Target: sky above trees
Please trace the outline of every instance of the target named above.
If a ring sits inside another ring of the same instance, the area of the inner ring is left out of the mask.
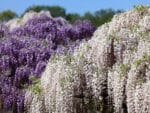
[[[119,9],[127,10],[131,9],[134,5],[140,5],[138,4],[146,5],[150,5],[150,1],[148,0],[0,0],[0,11],[8,10],[8,9],[13,11],[17,13],[18,14],[22,14],[29,6],[38,5],[48,5],[52,6],[54,5],[58,5],[65,8],[68,13],[78,13],[82,15],[83,14],[88,11],[93,12],[97,11],[96,10],[108,8]]]

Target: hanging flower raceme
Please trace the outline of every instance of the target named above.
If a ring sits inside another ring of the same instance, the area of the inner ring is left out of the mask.
[[[38,17],[33,17],[32,19],[28,20],[25,24],[18,28],[14,28],[14,29],[10,31],[3,26],[2,28],[0,25],[0,38],[6,37],[4,39],[0,41],[0,100],[2,96],[2,107],[4,112],[11,111],[15,113],[23,113],[24,99],[24,90],[28,85],[32,84],[32,82],[29,77],[32,77],[39,78],[42,72],[43,72],[50,57],[55,54],[66,54],[68,50],[69,51],[71,51],[75,48],[73,47],[79,45],[76,43],[81,43],[82,39],[89,39],[92,35],[95,29],[91,24],[90,22],[86,21],[83,22],[81,21],[73,25],[69,24],[68,22],[61,18],[51,18],[45,15],[42,15]]]

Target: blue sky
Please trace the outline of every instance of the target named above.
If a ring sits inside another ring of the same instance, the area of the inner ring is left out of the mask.
[[[93,12],[100,9],[110,8],[117,9],[122,9],[127,10],[131,9],[134,5],[141,4],[150,5],[150,0],[0,0],[0,11],[3,11],[9,9],[16,12],[17,14],[21,14],[27,7],[34,5],[50,5],[50,6],[54,5],[58,5],[63,7],[67,10],[66,11],[70,13],[71,12],[75,13],[83,14],[87,11]]]

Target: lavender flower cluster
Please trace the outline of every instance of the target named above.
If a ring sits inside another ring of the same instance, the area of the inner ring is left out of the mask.
[[[6,26],[2,25],[0,27],[0,109],[2,106],[2,112],[6,112],[11,111],[15,113],[23,113],[24,111],[24,94],[25,90],[32,82],[30,78],[31,77],[33,76],[37,78],[40,78],[41,73],[43,72],[48,61],[51,56],[57,53],[62,53],[62,51],[61,47],[68,48],[73,46],[76,42],[80,42],[84,39],[89,39],[92,35],[95,30],[95,29],[90,22],[86,21],[79,21],[72,25],[68,23],[68,22],[61,18],[51,18],[45,15],[41,15],[40,17],[33,17],[33,18],[29,20],[22,26],[18,28],[14,28],[13,30],[9,31],[9,30]],[[70,49],[65,49],[68,50]]]

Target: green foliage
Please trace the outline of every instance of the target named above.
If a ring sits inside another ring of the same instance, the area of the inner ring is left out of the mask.
[[[109,21],[111,21],[112,18],[115,13],[116,12],[111,9],[106,9],[108,10],[103,10],[97,11],[95,12],[96,22],[97,23],[100,25],[101,25]]]
[[[27,9],[24,13],[25,14],[27,12],[32,11],[39,12],[43,10],[50,11],[50,12],[53,18],[54,17],[61,17],[59,16],[64,17],[66,16],[66,12],[65,9],[59,6],[33,6],[28,8]]]
[[[32,75],[29,79],[32,81],[32,85],[30,86],[30,90],[36,95],[40,95],[42,91],[41,84],[40,85],[40,80],[36,78],[33,76]]]
[[[119,69],[119,73],[121,78],[126,74],[129,68],[130,67],[126,64],[120,64]]]
[[[111,21],[112,17],[113,19],[114,14],[120,13],[124,11],[120,10],[115,11],[111,9],[103,9],[98,11],[97,11],[94,13],[93,14],[89,12],[86,12],[83,17],[83,19],[85,19],[89,20],[97,27],[101,25],[110,21]]]
[[[33,84],[36,84],[40,82],[40,80],[33,76],[30,76],[29,78],[30,82],[31,80]]]
[[[73,59],[74,58],[70,55],[66,55],[65,57],[64,55],[64,60],[68,66],[69,65],[70,65]]]
[[[138,61],[137,59],[134,63],[135,67],[137,68],[142,64],[142,60],[140,58]]]
[[[143,68],[142,68],[144,66],[145,67],[146,66],[146,68],[148,68],[147,66],[149,66],[150,65],[150,55],[148,55],[146,52],[142,57],[141,59],[139,59],[134,62],[134,65],[135,65],[136,69],[140,67],[140,70],[138,69],[140,71],[143,71]],[[145,77],[140,77],[136,80],[137,85],[140,85],[143,84],[146,81],[146,78]],[[142,69],[142,70],[141,70]]]
[[[34,94],[39,95],[40,95],[42,91],[41,86],[40,84],[35,84],[31,86],[31,90]]]
[[[139,78],[141,79],[136,80],[136,85],[142,85],[144,83],[145,79],[143,78]]]
[[[96,18],[95,18],[94,14],[90,13],[91,12],[86,12],[82,18],[84,20],[90,20],[96,27],[96,23],[94,22],[96,22]]]
[[[141,27],[138,25],[130,25],[129,28],[130,32],[133,33],[137,32],[137,30]]]
[[[92,20],[95,18],[93,14],[89,12],[87,12],[85,13],[83,18],[85,19]]]
[[[146,54],[144,55],[143,56],[143,60],[146,62],[150,63],[150,55]]]
[[[143,12],[147,10],[147,9],[150,7],[141,5],[137,5],[135,6],[134,7],[135,11],[139,12]]]
[[[0,21],[7,21],[16,17],[17,17],[17,14],[9,10],[5,10],[7,11],[0,12]]]
[[[65,78],[60,79],[60,81],[59,82],[61,87],[64,88],[65,87],[67,83],[72,82],[73,82],[73,79],[72,75],[70,75],[69,71],[68,74]]]
[[[115,11],[112,9],[104,9],[97,11],[94,13],[87,12],[82,16],[76,13],[69,13],[67,14],[65,9],[59,6],[31,6],[33,7],[29,7],[24,13],[25,14],[27,12],[32,11],[30,10],[37,12],[41,12],[39,11],[45,10],[50,11],[50,12],[53,18],[54,17],[59,17],[59,16],[63,17],[71,23],[73,23],[77,20],[81,19],[82,20],[90,20],[94,26],[95,25],[97,27],[107,22],[111,21],[112,18],[114,14],[120,13],[124,11],[120,10]]]
[[[59,59],[60,61],[60,56],[58,55],[53,55],[50,60],[52,61],[50,62],[56,63]]]
[[[66,79],[64,78],[63,77],[60,81],[60,85],[63,89],[66,84]]]
[[[136,51],[138,49],[135,47],[130,47],[129,49],[131,52],[132,53]]]
[[[69,22],[73,23],[77,20],[81,19],[80,15],[76,13],[71,13],[67,14],[65,18],[67,18],[65,19],[69,21]]]
[[[141,39],[149,41],[150,39],[150,32],[149,31],[147,32],[139,32],[140,37]]]
[[[49,8],[49,12],[50,11],[52,16],[55,17],[60,17],[58,16],[65,17],[66,16],[66,12],[64,8],[57,6],[53,6]]]
[[[137,68],[141,65],[143,64],[141,63],[149,63],[150,65],[150,55],[146,54],[144,54],[142,58],[143,59],[139,59],[134,62],[135,67]]]

